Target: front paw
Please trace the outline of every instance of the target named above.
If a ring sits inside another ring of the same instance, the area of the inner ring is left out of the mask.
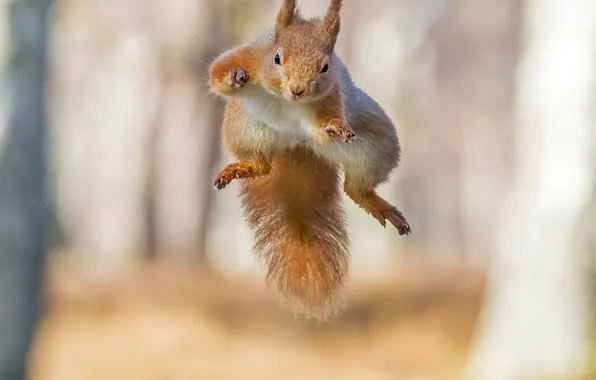
[[[327,134],[327,135],[331,141],[341,141],[349,143],[353,142],[356,138],[355,134],[349,125],[345,122],[341,120],[331,120],[325,123],[322,128],[323,132]]]
[[[241,68],[234,68],[229,72],[227,80],[227,84],[232,88],[238,90],[244,87],[244,86],[249,80],[249,73],[245,69]]]
[[[240,164],[236,163],[233,163],[228,165],[218,174],[214,185],[216,189],[221,190],[231,183],[233,180],[238,179],[246,178],[250,177],[250,170]]]

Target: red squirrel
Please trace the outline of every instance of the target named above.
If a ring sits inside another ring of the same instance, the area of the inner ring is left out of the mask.
[[[235,155],[239,161],[227,165],[217,176],[215,188],[222,189],[235,179],[239,179],[241,199],[248,223],[255,235],[255,254],[266,263],[268,282],[275,284],[280,292],[297,306],[296,311],[317,317],[324,317],[340,309],[340,292],[347,277],[349,264],[349,242],[339,186],[339,170],[343,169],[345,176],[343,188],[348,197],[385,227],[388,220],[402,236],[411,234],[410,226],[401,212],[378,195],[375,189],[387,180],[400,161],[401,153],[396,128],[381,106],[352,82],[349,72],[334,51],[340,28],[341,0],[332,0],[324,18],[305,19],[301,16],[295,0],[283,0],[275,26],[265,31],[248,44],[228,50],[215,59],[209,70],[209,84],[211,92],[224,98],[227,104],[223,124],[222,137],[224,148]]]

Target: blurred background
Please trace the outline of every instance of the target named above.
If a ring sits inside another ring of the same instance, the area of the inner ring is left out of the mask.
[[[288,314],[263,281],[263,270],[251,254],[252,238],[241,213],[235,184],[218,193],[212,188],[216,173],[234,158],[221,152],[219,142],[223,103],[208,94],[205,82],[209,62],[229,47],[246,42],[273,22],[281,0],[4,0],[0,2],[0,344],[0,379],[52,380],[318,379],[464,379],[503,380],[596,378],[593,327],[594,258],[596,251],[596,1],[586,0],[345,0],[338,51],[358,84],[385,108],[399,129],[404,161],[380,193],[403,211],[414,230],[409,238],[384,228],[346,199],[352,245],[351,277],[347,289],[347,307],[338,318],[322,324]],[[329,1],[300,0],[305,15],[322,15]]]

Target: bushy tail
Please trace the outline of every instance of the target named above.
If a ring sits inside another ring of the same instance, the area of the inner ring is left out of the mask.
[[[296,148],[279,153],[274,157],[270,174],[257,178],[241,181],[241,197],[248,223],[255,235],[254,253],[266,264],[268,282],[274,285],[299,313],[318,318],[328,317],[340,308],[341,291],[348,272],[349,262],[348,239],[345,216],[341,203],[341,195],[337,170],[305,148]]]

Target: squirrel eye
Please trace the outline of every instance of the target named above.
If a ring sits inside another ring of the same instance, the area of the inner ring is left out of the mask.
[[[321,73],[326,73],[329,69],[329,65],[327,64],[325,64],[321,71]]]
[[[281,59],[279,53],[276,52],[274,60],[277,65],[281,65]]]

